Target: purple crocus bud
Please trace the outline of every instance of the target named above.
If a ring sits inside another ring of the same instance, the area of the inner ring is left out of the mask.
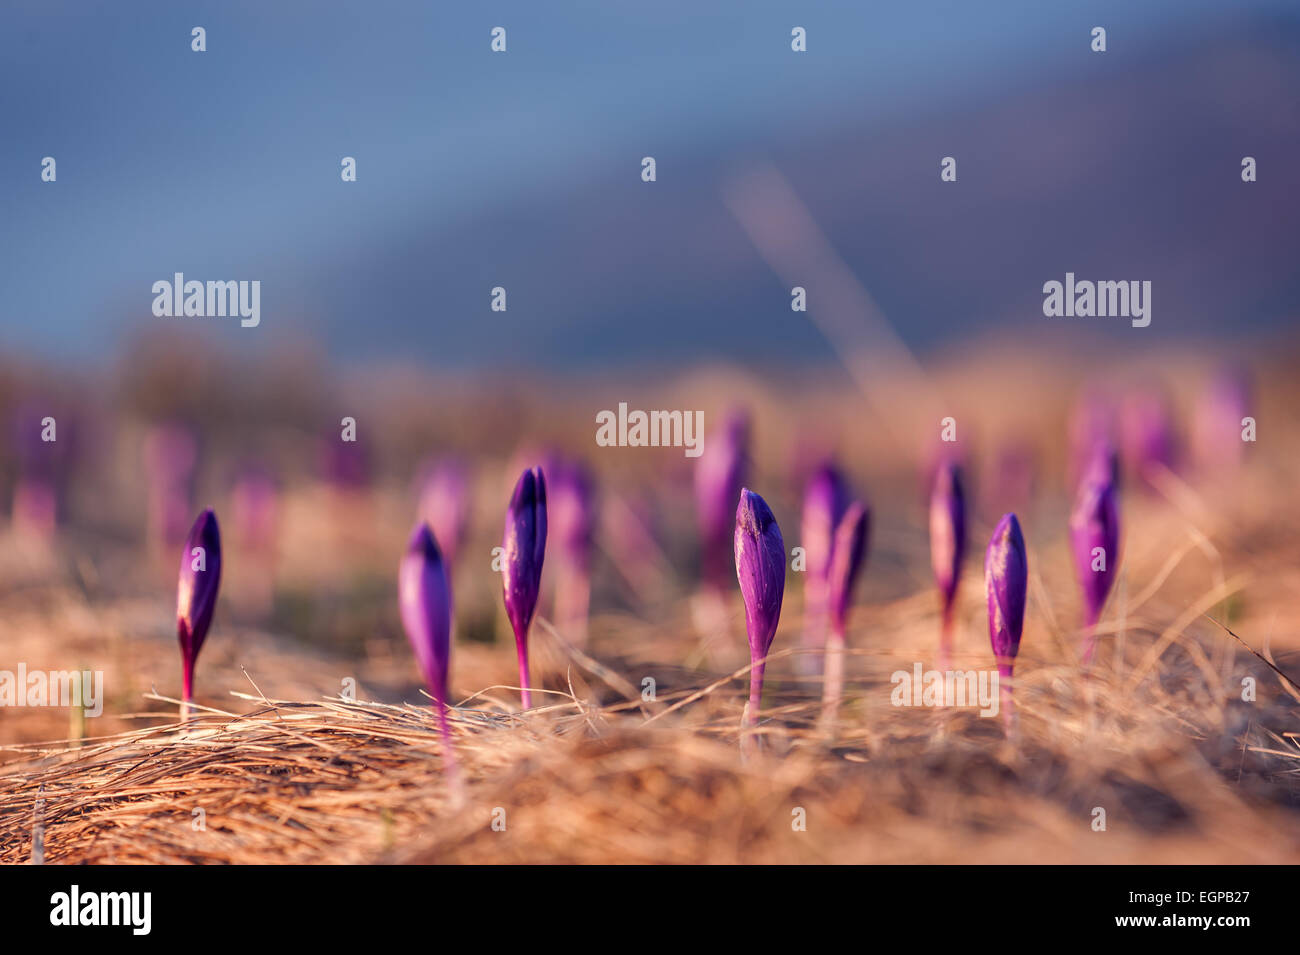
[[[960,581],[960,573],[966,545],[966,507],[960,468],[950,461],[942,465],[936,473],[930,501],[929,520],[932,570],[940,593],[942,618],[940,647],[941,669],[946,667],[951,650],[952,624],[956,596]]]
[[[803,647],[807,650],[820,649],[824,644],[829,595],[829,579],[836,529],[849,504],[850,492],[839,470],[827,460],[815,470],[807,483],[804,496],[800,532],[805,555]],[[808,655],[800,658],[807,673],[815,670],[816,656]]]
[[[828,596],[832,635],[842,644],[844,638],[853,586],[865,563],[870,530],[870,512],[862,502],[855,501],[848,505],[835,530],[831,564],[828,573],[829,591]]]
[[[785,580],[785,551],[781,532],[770,509],[763,499],[746,488],[742,488],[736,514],[734,537],[734,553],[737,576],[746,610],[746,624],[752,660],[749,711],[750,725],[756,724],[761,697],[766,658],[777,628],[782,604]]]
[[[742,411],[734,411],[718,433],[709,436],[694,471],[697,512],[701,542],[701,569],[705,583],[717,590],[722,590],[725,580],[728,535],[730,531],[731,505],[742,487],[748,460],[749,430],[748,416]]]
[[[502,572],[505,609],[515,635],[520,674],[522,705],[526,710],[531,707],[528,659],[528,632],[538,600],[547,535],[547,500],[545,479],[541,467],[535,467],[523,472],[515,487],[507,512],[503,542]]]
[[[466,466],[459,459],[446,459],[425,469],[420,489],[419,514],[429,525],[440,544],[449,579],[467,534],[470,510],[469,495],[469,478]]]
[[[445,727],[445,714],[450,646],[451,614],[450,590],[443,555],[428,524],[422,522],[415,529],[400,563],[398,589],[401,619],[427,687],[439,710],[440,719]]]
[[[1083,593],[1085,634],[1082,658],[1085,664],[1091,661],[1095,648],[1094,628],[1113,583],[1118,562],[1119,529],[1117,507],[1117,494],[1112,465],[1102,459],[1092,468],[1080,487],[1069,522],[1069,535],[1076,570]]]
[[[594,501],[594,479],[582,463],[558,460],[545,470],[548,475],[548,532],[556,552],[558,572],[554,579],[555,616],[562,633],[579,647],[586,643],[590,597],[591,558],[595,533],[596,513]]]
[[[1026,549],[1019,523],[1013,512],[1003,516],[995,528],[986,552],[985,573],[990,641],[1002,677],[1011,678],[1022,634],[1028,582]]]
[[[585,573],[589,568],[595,528],[594,483],[590,472],[581,464],[560,461],[546,470],[550,477],[548,483],[550,532],[562,560],[566,566]]]
[[[207,508],[199,516],[190,530],[181,559],[178,589],[177,616],[178,638],[182,654],[183,676],[183,699],[188,705],[193,699],[193,677],[196,660],[211,623],[219,587],[222,565],[219,528],[213,511]],[[182,716],[188,715],[188,706],[182,706]]]
[[[827,594],[831,629],[825,652],[825,672],[823,686],[823,712],[825,720],[833,719],[839,704],[843,682],[843,659],[846,642],[847,618],[854,584],[865,564],[870,528],[870,512],[864,504],[854,500],[848,505],[835,530],[831,552],[831,563],[827,573]]]
[[[437,712],[445,771],[449,774],[454,798],[458,797],[460,785],[448,725],[448,680],[451,639],[451,591],[446,565],[435,537],[428,524],[422,521],[414,531],[399,565],[398,583],[399,605],[402,622]]]

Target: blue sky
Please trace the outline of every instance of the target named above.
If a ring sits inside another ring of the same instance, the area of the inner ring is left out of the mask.
[[[444,3],[130,3],[38,3],[21,0],[0,10],[0,198],[4,301],[0,347],[51,357],[91,361],[121,346],[124,316],[148,313],[151,282],[180,270],[195,278],[261,278],[265,323],[291,310],[299,317],[329,308],[314,286],[319,268],[433,222],[462,223],[490,211],[523,209],[645,155],[744,156],[748,145],[813,134],[853,117],[894,116],[960,100],[976,89],[1031,84],[1086,58],[1088,28],[1104,23],[1115,55],[1222,14],[1221,1],[1045,3],[1041,0],[869,3],[686,2]],[[789,55],[789,30],[795,24],[808,29],[809,54]],[[360,182],[345,186],[338,178],[343,155],[357,157]],[[508,54],[489,52],[489,30],[498,24],[508,29]],[[1234,12],[1286,10],[1292,3],[1240,0]],[[39,162],[47,154],[58,161],[58,183],[41,183]],[[208,52],[190,52],[190,28],[206,27]]]

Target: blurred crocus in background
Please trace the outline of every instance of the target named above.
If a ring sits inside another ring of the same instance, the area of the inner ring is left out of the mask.
[[[1159,481],[1163,471],[1175,467],[1175,443],[1172,416],[1166,397],[1158,390],[1147,387],[1131,392],[1124,402],[1121,414],[1121,427],[1123,456],[1133,475],[1153,485]]]
[[[184,537],[186,525],[193,511],[195,470],[198,459],[198,440],[191,429],[179,423],[169,423],[151,427],[145,435],[143,452],[147,490],[147,512],[148,536],[153,545],[170,554]]]
[[[219,530],[215,514],[208,508],[202,512],[192,526],[183,549],[180,567],[177,603],[177,628],[182,657],[183,676],[182,719],[188,718],[191,710],[195,664],[211,623],[220,583],[222,560]]]
[[[14,413],[12,432],[18,469],[12,503],[12,519],[15,532],[30,539],[51,542],[57,526],[64,516],[71,463],[72,425],[68,415],[55,412],[51,405],[27,402]]]
[[[785,583],[785,550],[781,532],[769,507],[760,496],[743,487],[735,514],[734,553],[736,573],[745,607],[746,625],[752,665],[747,720],[750,726],[757,725],[767,656],[779,622]]]
[[[1096,643],[1095,627],[1114,581],[1118,559],[1119,531],[1114,456],[1104,445],[1097,450],[1095,459],[1081,482],[1069,521],[1070,546],[1083,596],[1083,623],[1082,660],[1084,664],[1091,663]]]
[[[547,488],[542,468],[536,467],[524,471],[516,484],[507,511],[503,541],[502,572],[505,609],[515,636],[519,667],[522,705],[525,710],[531,708],[528,653],[529,628],[537,605],[547,538]]]
[[[701,575],[705,586],[719,593],[724,589],[727,575],[727,556],[732,514],[732,503],[740,492],[748,466],[750,425],[747,413],[739,410],[730,413],[722,426],[707,435],[702,453],[695,465],[694,480],[698,525],[701,547]]]
[[[985,575],[990,643],[996,659],[1001,683],[1001,695],[1004,721],[1010,726],[1013,720],[1012,707],[1011,681],[1022,634],[1027,595],[1028,577],[1026,548],[1018,519],[1014,513],[1007,513],[1001,518],[990,539],[985,558]]]
[[[939,657],[939,669],[947,669],[951,656],[955,605],[960,582],[961,567],[966,545],[966,503],[960,468],[954,461],[946,461],[936,472],[930,500],[929,521],[931,564],[941,601],[941,627]]]
[[[449,582],[453,581],[458,556],[463,546],[468,532],[470,515],[470,479],[468,466],[458,458],[446,458],[436,462],[427,462],[420,470],[418,513],[421,520],[428,523],[440,547],[440,552]]]
[[[1226,367],[1218,370],[1198,397],[1195,409],[1194,434],[1195,452],[1198,466],[1205,473],[1230,473],[1241,465],[1247,444],[1243,436],[1248,424],[1244,419],[1254,416],[1251,410],[1252,391],[1250,377],[1246,369],[1239,367]]]
[[[456,768],[447,717],[448,679],[451,636],[451,592],[444,557],[427,522],[421,522],[415,529],[399,565],[398,590],[401,621],[436,709],[443,749],[444,769],[455,779]]]
[[[819,650],[825,645],[830,583],[829,578],[836,530],[850,502],[850,492],[840,472],[832,462],[826,460],[812,474],[805,489],[800,529],[802,546],[805,552],[803,648],[808,651]],[[809,652],[797,658],[799,669],[806,673],[815,673],[818,668],[818,654]]]
[[[827,721],[833,720],[842,695],[845,650],[848,613],[851,605],[853,587],[865,564],[870,531],[870,512],[861,501],[853,501],[848,505],[835,528],[828,578],[828,607],[830,628],[826,646],[825,677],[823,691],[823,718]]]
[[[596,518],[594,480],[589,470],[581,462],[555,457],[544,468],[547,479],[549,537],[551,541],[555,607],[555,622],[566,639],[578,646],[586,644],[591,586],[591,567]]]
[[[246,571],[239,575],[237,593],[241,609],[262,616],[270,611],[274,594],[279,522],[279,490],[275,479],[268,469],[255,464],[246,464],[239,470],[232,487],[230,501],[233,535],[232,546],[240,555],[239,565]]]
[[[1114,401],[1097,387],[1092,387],[1076,400],[1071,410],[1067,428],[1067,489],[1073,494],[1088,467],[1095,458],[1096,448],[1100,445],[1112,445],[1116,438],[1116,413]]]

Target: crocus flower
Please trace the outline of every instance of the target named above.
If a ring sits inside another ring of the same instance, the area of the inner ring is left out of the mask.
[[[536,467],[523,472],[515,487],[507,512],[503,542],[502,575],[505,608],[515,635],[520,674],[522,704],[525,709],[531,708],[528,656],[528,632],[537,604],[547,536],[547,508],[546,485],[542,469]]]
[[[800,532],[806,560],[804,582],[805,621],[803,639],[804,649],[818,649],[823,645],[829,596],[829,576],[837,527],[849,504],[850,493],[844,479],[833,463],[825,462],[814,472],[805,489]],[[809,655],[801,659],[814,662],[815,656]]]
[[[838,706],[843,684],[843,657],[846,640],[847,619],[854,584],[865,564],[870,528],[870,512],[860,501],[853,501],[846,509],[835,530],[832,551],[831,565],[828,571],[828,593],[830,624],[830,634],[827,645],[823,703],[825,717],[830,718]]]
[[[423,468],[423,477],[419,491],[419,516],[428,524],[440,546],[449,580],[451,579],[457,556],[463,546],[468,531],[470,510],[469,489],[469,478],[466,466],[458,459],[449,458]]]
[[[985,573],[990,641],[1002,682],[1002,693],[1005,719],[1010,723],[1010,682],[1022,634],[1028,583],[1026,548],[1019,523],[1013,512],[1003,516],[995,528],[986,552]]]
[[[237,540],[256,553],[266,555],[273,551],[275,543],[279,492],[274,477],[262,467],[253,465],[244,468],[235,481],[231,496]]]
[[[415,529],[399,565],[398,593],[402,623],[437,711],[445,763],[450,767],[452,758],[447,720],[447,707],[451,620],[451,594],[445,563],[437,542],[427,523],[421,522]]]
[[[1083,650],[1083,663],[1090,662],[1095,649],[1095,635],[1093,631],[1114,581],[1118,559],[1118,531],[1117,494],[1113,463],[1106,460],[1103,452],[1100,460],[1091,467],[1080,487],[1069,522],[1069,534],[1076,570],[1083,593],[1085,632]]]
[[[1148,389],[1131,394],[1123,406],[1121,419],[1124,456],[1136,475],[1150,482],[1161,470],[1174,467],[1174,447],[1173,426],[1168,405],[1164,397],[1159,391]]]
[[[1251,414],[1251,385],[1249,376],[1245,369],[1230,367],[1220,370],[1199,397],[1196,408],[1195,431],[1196,452],[1199,464],[1204,471],[1230,471],[1241,463],[1246,445],[1242,438],[1243,420]]]
[[[701,565],[704,582],[716,590],[722,590],[726,575],[727,540],[730,529],[731,506],[742,486],[748,461],[749,429],[748,416],[742,411],[735,411],[727,419],[719,433],[710,435],[696,464],[694,473],[697,513],[701,543]]]
[[[51,539],[61,518],[62,503],[66,500],[73,456],[74,440],[71,417],[55,409],[50,402],[27,401],[13,415],[13,446],[17,456],[18,473],[13,492],[12,516],[15,529],[22,535],[46,541]]]
[[[1098,388],[1092,388],[1074,404],[1068,423],[1067,487],[1073,492],[1094,457],[1098,446],[1111,444],[1114,440],[1115,424],[1115,405],[1111,398]]]
[[[151,427],[144,440],[144,457],[145,473],[148,484],[148,520],[151,540],[169,550],[181,541],[192,510],[194,472],[198,457],[198,443],[192,431],[178,423]]]
[[[960,580],[961,565],[966,545],[966,507],[960,469],[954,462],[949,461],[940,466],[936,473],[930,501],[929,520],[932,570],[940,593],[941,609],[940,668],[946,669],[951,651],[953,613]]]
[[[748,720],[755,726],[760,705],[766,658],[777,628],[782,604],[785,579],[785,551],[781,532],[770,509],[763,499],[746,488],[742,488],[736,514],[734,538],[734,553],[737,576],[746,611],[746,623],[752,663]]]
[[[555,597],[556,619],[563,633],[578,646],[585,644],[590,595],[591,559],[595,530],[594,481],[589,471],[579,463],[557,459],[546,471],[548,475],[548,508],[549,534],[555,547],[558,572],[555,581]]]
[[[193,696],[193,679],[196,660],[211,623],[219,587],[222,565],[219,530],[215,515],[210,508],[201,513],[190,530],[182,555],[178,587],[177,622],[178,638],[182,654],[183,678],[183,696],[182,717],[188,715]]]

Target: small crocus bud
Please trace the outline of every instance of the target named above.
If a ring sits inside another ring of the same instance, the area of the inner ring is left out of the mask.
[[[1011,721],[1009,680],[1012,676],[1022,634],[1028,583],[1026,548],[1019,523],[1013,512],[1002,517],[994,531],[987,549],[985,563],[985,578],[987,597],[989,636],[1001,679],[1005,720]]]
[[[182,555],[178,588],[177,618],[178,638],[182,654],[183,678],[183,696],[182,717],[187,716],[193,696],[193,679],[196,659],[207,634],[212,619],[219,587],[222,566],[219,529],[215,515],[210,508],[201,513],[190,530]]]
[[[427,687],[437,709],[441,734],[447,744],[450,740],[446,720],[451,621],[451,597],[445,562],[436,540],[427,523],[422,522],[415,530],[399,565],[398,593],[401,619]]]
[[[545,479],[541,467],[535,467],[523,472],[515,487],[507,512],[503,542],[502,576],[505,608],[515,635],[520,674],[522,704],[525,709],[531,708],[528,656],[528,632],[537,604],[547,536],[547,504]]]
[[[865,564],[870,528],[870,512],[861,502],[855,501],[848,506],[836,528],[833,541],[831,563],[828,573],[828,598],[831,629],[827,644],[823,702],[824,714],[827,719],[832,718],[839,704],[843,682],[843,658],[846,641],[847,618],[854,584]]]
[[[828,572],[831,632],[842,644],[845,633],[853,586],[865,563],[870,530],[870,512],[862,502],[854,501],[848,506],[840,520],[835,531],[831,565]]]
[[[591,557],[595,533],[594,481],[589,471],[581,463],[558,460],[545,470],[548,475],[548,509],[549,533],[553,546],[558,572],[555,576],[555,616],[561,632],[578,646],[585,644],[590,596]]]
[[[1083,594],[1085,632],[1082,657],[1085,664],[1091,661],[1095,647],[1095,635],[1093,631],[1114,581],[1118,559],[1119,530],[1113,456],[1109,460],[1103,451],[1080,486],[1069,522],[1069,535],[1076,569]]]
[[[419,492],[419,516],[428,524],[440,546],[449,580],[467,533],[469,522],[469,481],[466,468],[460,460],[447,459],[425,469]]]
[[[752,661],[748,718],[751,725],[756,724],[761,698],[766,658],[777,628],[782,604],[785,580],[785,550],[781,532],[770,509],[763,499],[746,488],[742,488],[736,514],[734,538],[734,553],[737,576],[746,610],[746,624]]]
[[[932,569],[940,596],[942,617],[940,647],[940,669],[946,669],[951,650],[953,613],[960,580],[960,573],[966,545],[966,508],[960,469],[954,462],[948,461],[941,465],[936,473],[930,501],[929,520]]]
[[[806,650],[820,649],[824,643],[829,596],[829,576],[837,527],[849,504],[850,492],[841,474],[831,462],[825,462],[814,472],[805,489],[800,531],[806,560],[804,579],[804,622],[803,645]],[[803,664],[806,670],[815,670],[815,665]],[[800,659],[811,661],[816,657],[808,656]]]
[[[731,502],[735,500],[743,484],[748,461],[749,429],[748,417],[743,411],[732,412],[718,433],[709,435],[694,471],[697,515],[701,544],[701,569],[704,582],[717,591],[723,590],[726,576],[727,541],[732,513]]]

